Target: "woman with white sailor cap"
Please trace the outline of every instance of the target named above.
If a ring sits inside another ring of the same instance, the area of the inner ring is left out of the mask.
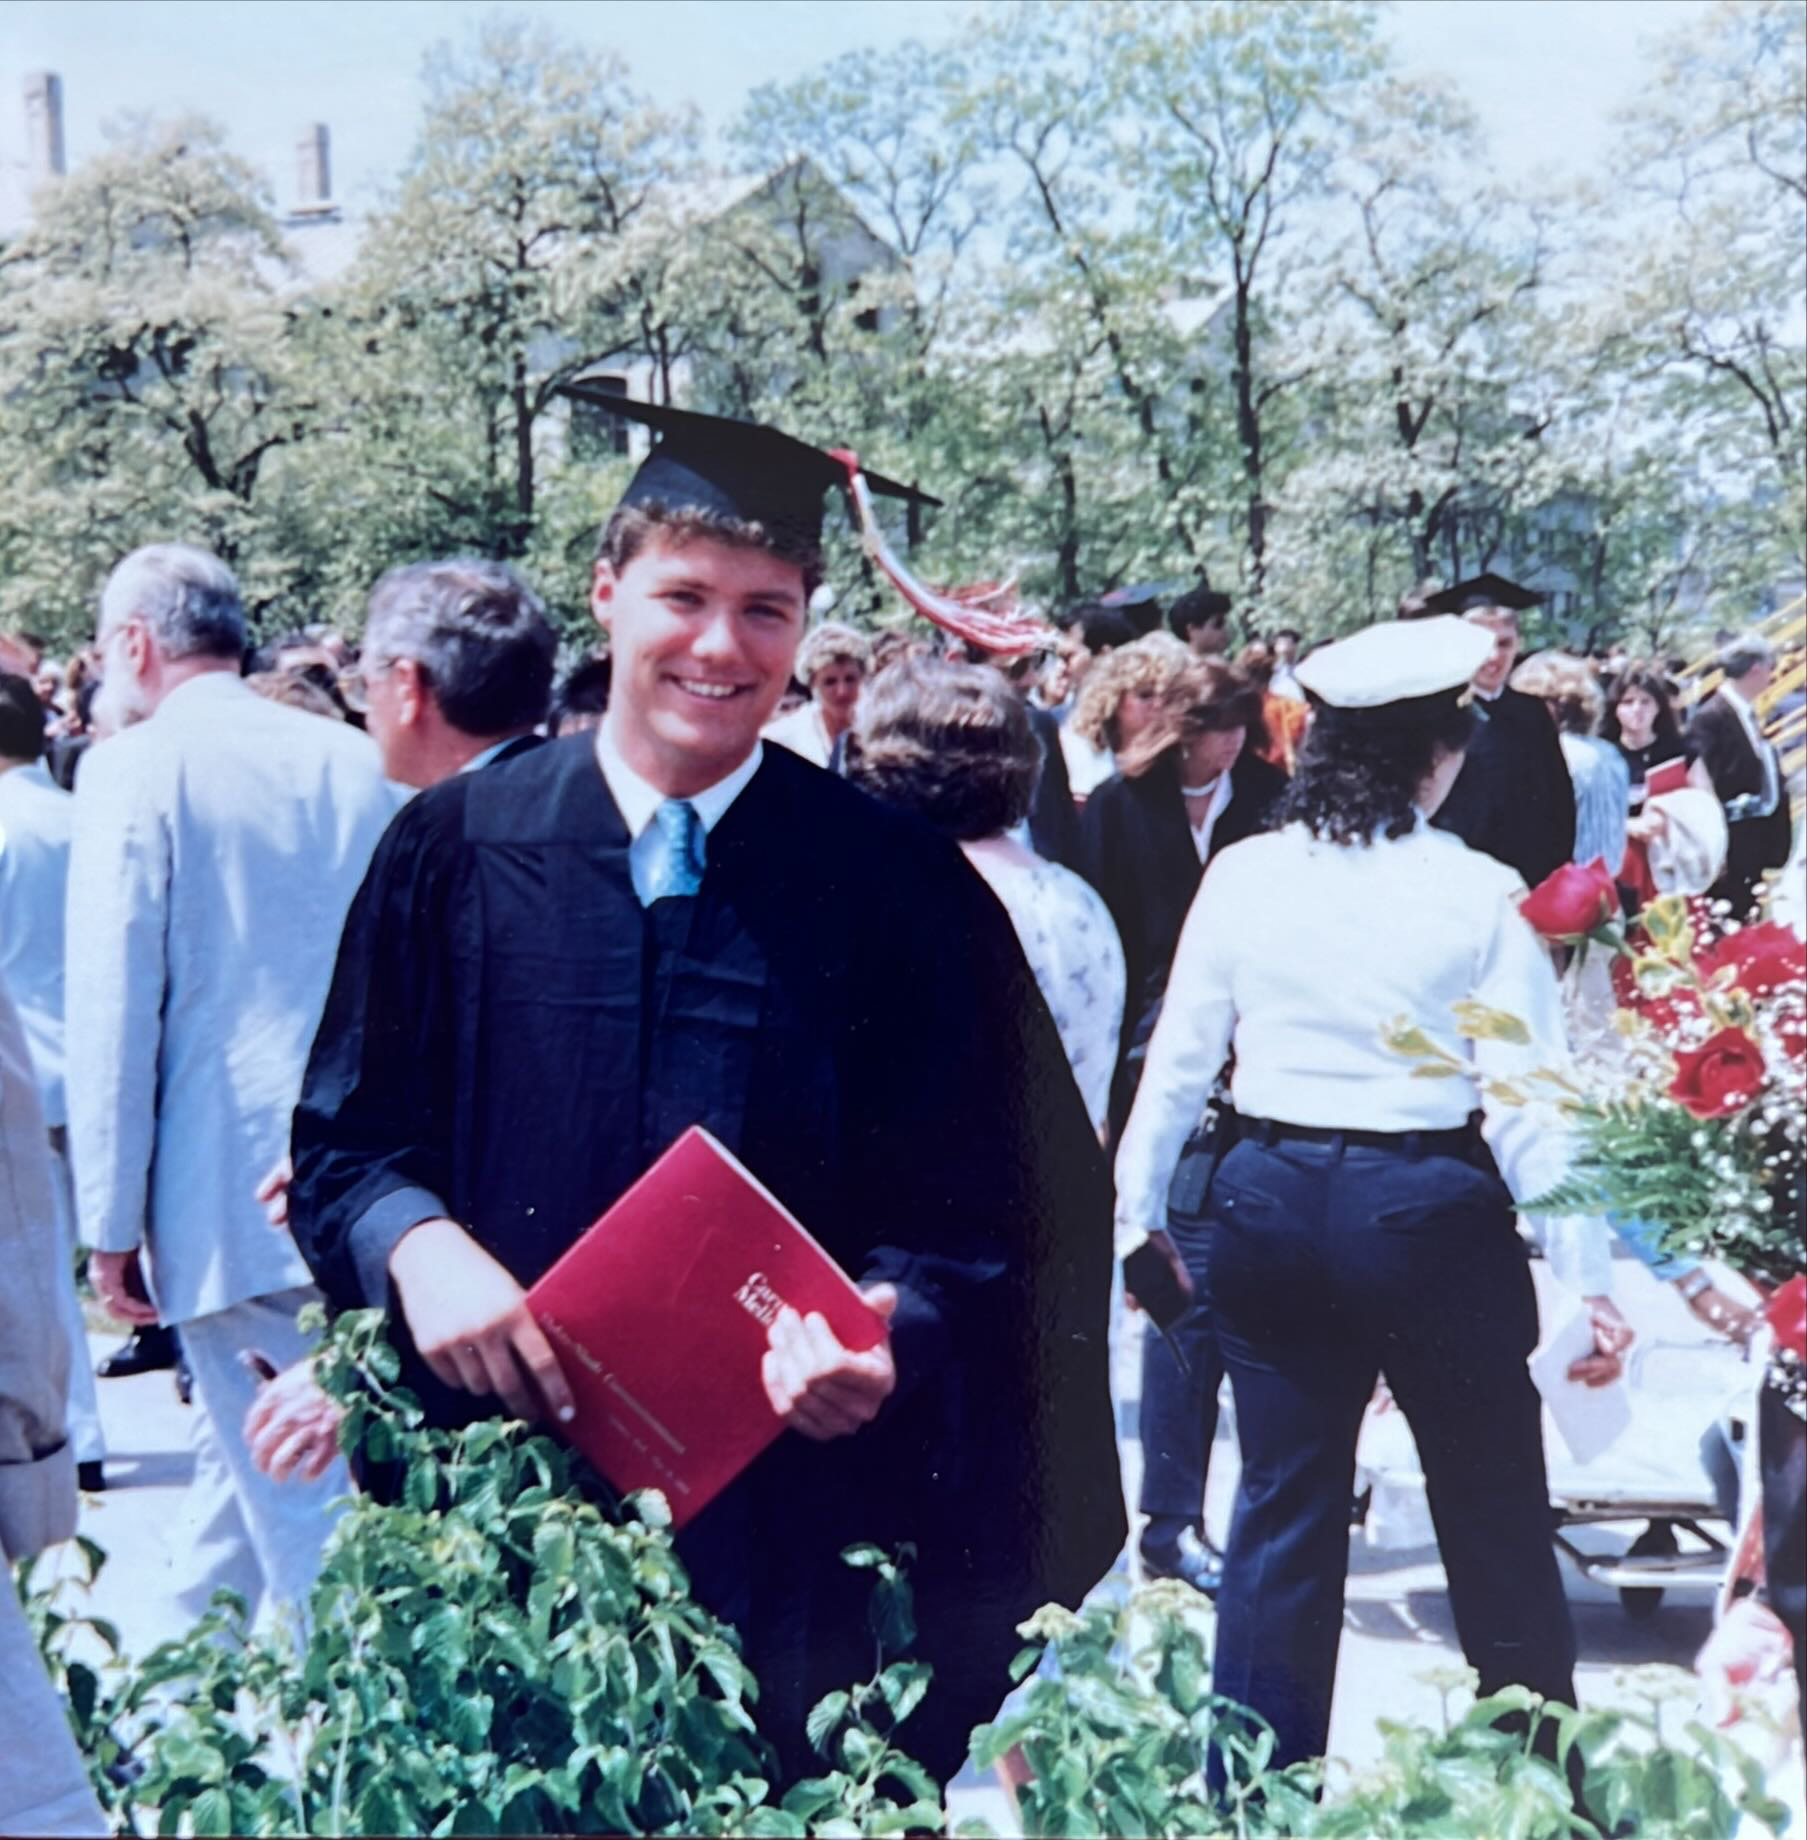
[[[1492,637],[1457,617],[1378,625],[1316,652],[1296,669],[1316,716],[1272,833],[1231,846],[1212,863],[1189,913],[1117,1166],[1119,1248],[1152,1238],[1209,1309],[1234,1388],[1243,1466],[1218,1603],[1215,1687],[1273,1724],[1279,1764],[1324,1754],[1343,1609],[1354,1458],[1360,1421],[1382,1371],[1418,1442],[1459,1636],[1485,1694],[1514,1683],[1572,1702],[1573,1635],[1552,1542],[1538,1397],[1525,1365],[1537,1337],[1537,1308],[1513,1201],[1553,1188],[1568,1166],[1561,1126],[1490,1098],[1489,1083],[1567,1058],[1556,979],[1547,952],[1516,907],[1524,891],[1514,871],[1427,824],[1460,770],[1473,721],[1466,694]],[[1554,1274],[1590,1303],[1597,1349],[1571,1375],[1598,1385],[1614,1377],[1630,1333],[1609,1300],[1608,1228],[1598,1219],[1542,1223]],[[1206,1180],[1168,1184],[1229,1056],[1234,1111]],[[1427,1080],[1384,1039],[1401,1022],[1470,1065]],[[1526,1024],[1529,1041],[1464,1038],[1451,1007],[1467,1000],[1512,1013]]]

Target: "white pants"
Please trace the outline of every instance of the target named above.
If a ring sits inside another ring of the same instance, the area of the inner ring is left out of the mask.
[[[309,1354],[312,1345],[295,1326],[300,1309],[321,1296],[310,1286],[248,1300],[177,1326],[194,1379],[196,1471],[175,1533],[175,1575],[186,1580],[176,1600],[192,1620],[202,1616],[216,1588],[229,1588],[244,1597],[253,1621],[267,1593],[276,1612],[301,1616],[318,1572],[323,1547],[340,1511],[336,1504],[353,1491],[349,1473],[339,1459],[319,1482],[274,1482],[255,1469],[241,1429],[259,1384],[238,1356],[253,1349],[282,1370]]]
[[[77,1244],[71,1174],[67,1156],[52,1143],[50,1160],[61,1251],[58,1296],[58,1307],[69,1343],[70,1359],[66,1429],[78,1463],[102,1460],[106,1449],[84,1319],[74,1276],[74,1261]]]

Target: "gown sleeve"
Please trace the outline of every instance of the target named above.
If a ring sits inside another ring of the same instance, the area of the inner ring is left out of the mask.
[[[975,871],[956,855],[941,886],[932,925],[921,924],[929,903],[914,910],[911,932],[874,929],[875,977],[883,992],[851,1019],[863,1040],[885,1042],[885,1051],[855,1055],[855,1087],[845,1097],[852,1166],[862,1171],[870,1237],[861,1282],[890,1281],[901,1297],[892,1328],[901,1393],[941,1368],[988,1322],[1037,1320],[1058,1349],[1070,1308],[1103,1311],[1110,1283],[1106,1242],[1110,1192],[1104,1160],[1051,1017],[1005,912]],[[1046,1283],[1053,1288],[996,1315],[992,1299]]]
[[[453,853],[427,801],[416,801],[400,814],[384,836],[347,918],[330,991],[293,1119],[290,1219],[295,1238],[322,1289],[338,1308],[388,1305],[388,1254],[412,1226],[447,1214],[452,1181],[457,1055],[449,917]]]

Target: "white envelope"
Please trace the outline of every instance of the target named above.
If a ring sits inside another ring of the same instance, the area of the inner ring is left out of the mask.
[[[1576,1463],[1587,1464],[1608,1450],[1632,1423],[1632,1408],[1624,1378],[1596,1388],[1567,1378],[1569,1366],[1594,1352],[1594,1333],[1585,1308],[1568,1311],[1556,1321],[1528,1359],[1529,1371],[1551,1419]]]

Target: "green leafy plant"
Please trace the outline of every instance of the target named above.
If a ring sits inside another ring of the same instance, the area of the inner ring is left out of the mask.
[[[450,1433],[426,1427],[374,1313],[339,1318],[321,1345],[321,1378],[346,1407],[344,1437],[367,1457],[398,1466],[399,1500],[354,1502],[331,1540],[304,1630],[247,1631],[244,1605],[225,1593],[189,1634],[130,1664],[111,1626],[68,1607],[105,1562],[99,1547],[81,1540],[19,1567],[19,1591],[103,1803],[121,1833],[663,1833],[854,1836],[946,1831],[940,1785],[899,1747],[900,1731],[933,1686],[928,1667],[908,1657],[915,1633],[907,1551],[854,1546],[843,1557],[871,1575],[872,1674],[817,1703],[806,1729],[825,1769],[775,1794],[770,1750],[756,1723],[757,1692],[734,1633],[693,1600],[658,1495],[619,1502],[560,1445],[495,1420]],[[1439,1732],[1386,1723],[1380,1767],[1340,1782],[1316,1764],[1274,1769],[1274,1735],[1258,1717],[1212,1691],[1204,1603],[1170,1581],[1074,1612],[1047,1606],[1025,1625],[1017,1677],[1036,1676],[973,1741],[981,1767],[1018,1752],[1030,1771],[1018,1799],[1027,1835],[1446,1836],[1460,1833],[1705,1840],[1780,1820],[1754,1764],[1722,1736],[1691,1723],[1672,1742],[1655,1701],[1649,1715],[1548,1706],[1519,1691],[1476,1702]]]
[[[757,1690],[734,1634],[691,1596],[661,1496],[617,1499],[560,1444],[494,1420],[449,1433],[426,1426],[417,1399],[396,1384],[400,1365],[373,1311],[338,1318],[322,1344],[320,1378],[345,1407],[345,1445],[401,1471],[397,1501],[355,1500],[334,1532],[302,1631],[248,1632],[243,1604],[223,1593],[195,1629],[134,1666],[78,1659],[84,1627],[116,1656],[115,1632],[70,1614],[26,1575],[27,1602],[101,1792],[124,1830],[149,1817],[167,1833],[895,1832],[940,1824],[938,1787],[867,1720],[882,1705],[891,1730],[921,1697],[927,1671],[894,1661],[812,1714],[811,1733],[841,1764],[771,1807],[770,1752],[754,1721]],[[907,1586],[896,1558],[865,1547],[852,1555],[879,1580],[873,1627],[901,1647],[912,1633]],[[90,1583],[103,1555],[90,1545],[80,1550]]]

